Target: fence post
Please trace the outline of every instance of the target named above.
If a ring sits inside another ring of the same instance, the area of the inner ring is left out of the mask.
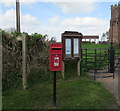
[[[108,48],[108,71],[110,74],[110,48]]]
[[[102,49],[100,47],[100,60],[101,62],[102,54]]]
[[[26,48],[27,44],[26,41],[27,43],[26,39],[26,35],[24,33],[22,36],[22,81],[23,89],[26,89],[27,87],[27,72],[26,59],[27,59],[26,52]]]
[[[79,75],[80,77],[80,71],[81,67],[80,66],[80,61],[82,60],[78,59],[77,63],[78,61],[77,66],[78,77]]]
[[[110,73],[113,73],[113,77],[114,77],[114,73],[115,63],[115,59],[114,61],[115,57],[115,51],[113,47],[110,47]]]
[[[62,76],[64,80],[65,78],[65,63],[66,62],[62,61]]]
[[[86,68],[87,66],[87,48],[86,50]]]
[[[97,57],[96,59],[97,54],[96,56],[97,53],[95,48],[95,50],[94,61],[94,81],[96,78],[96,61]]]
[[[82,68],[83,56],[83,51],[81,47],[81,56],[80,60],[81,58],[80,65],[80,73],[82,76],[83,69],[82,71],[83,66]]]

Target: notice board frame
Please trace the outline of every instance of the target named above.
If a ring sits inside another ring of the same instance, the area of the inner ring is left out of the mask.
[[[82,47],[82,37],[83,37],[82,33],[81,33],[74,31],[64,31],[66,32],[62,33],[61,37],[62,36],[63,51],[63,60],[77,59],[80,59],[82,55],[81,49]],[[71,41],[71,54],[66,54],[66,39],[70,39]],[[74,45],[75,47],[74,43],[74,39],[78,39],[78,45],[79,43],[78,48],[78,54],[74,54]]]

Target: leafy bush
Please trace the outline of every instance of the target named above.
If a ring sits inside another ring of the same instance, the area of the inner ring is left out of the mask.
[[[18,36],[22,38],[22,33],[14,32],[10,33],[6,32],[3,30],[0,31],[0,32],[2,35],[2,48],[3,65],[2,82],[3,86],[3,90],[7,89],[11,87],[18,87],[21,82],[22,78],[22,70],[21,72],[22,66],[22,41],[18,41],[17,36],[18,38]],[[33,74],[33,71],[36,70],[47,72],[48,68],[48,48],[50,43],[51,42],[47,40],[47,35],[43,35],[35,33],[36,34],[29,35],[26,33],[24,31],[24,34],[26,34],[27,42],[27,75],[29,79]],[[33,80],[27,79],[29,80],[28,83]]]

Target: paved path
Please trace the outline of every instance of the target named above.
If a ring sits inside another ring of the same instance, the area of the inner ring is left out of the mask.
[[[119,65],[117,69],[116,70],[115,74],[114,75],[114,80],[113,77],[101,78],[105,75],[110,75],[110,73],[104,73],[106,74],[102,73],[99,75],[96,76],[100,78],[96,79],[98,81],[102,83],[111,93],[115,96],[117,100],[119,105],[120,105],[120,64],[117,65]],[[95,73],[88,73],[90,77],[91,75],[93,78],[94,74]],[[98,72],[107,72],[105,68],[105,71],[104,69],[100,71]]]
[[[115,78],[113,79],[112,77],[108,78],[103,78],[95,79],[98,81],[102,83],[111,93],[115,96],[118,101],[119,105],[120,103],[120,99],[119,101],[118,96],[119,92],[118,94],[118,89],[119,85],[118,87],[119,80],[118,82],[118,71],[116,71],[115,74]]]

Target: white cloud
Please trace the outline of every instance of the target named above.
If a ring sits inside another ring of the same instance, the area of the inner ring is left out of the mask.
[[[64,13],[88,13],[92,12],[95,8],[96,7],[95,2],[66,2],[60,3],[56,2],[58,3],[54,3],[55,5],[61,8]]]
[[[0,4],[1,3],[6,7],[11,7],[15,5],[15,0],[0,0]]]
[[[65,2],[70,2],[68,3],[73,2],[71,3],[79,2],[83,2],[87,3],[90,2],[88,3],[93,2],[91,3],[96,2],[119,2],[119,0],[88,0],[90,1],[86,0],[19,0],[21,4],[29,5],[37,2],[55,2],[59,3],[62,2],[60,3]],[[0,3],[4,3],[2,4],[6,7],[11,7],[15,5],[15,1],[17,0],[0,0]]]
[[[106,21],[103,19],[89,17],[85,17],[81,18],[80,17],[72,18],[60,18],[56,16],[48,19],[48,22],[45,23],[41,21],[36,17],[29,14],[24,14],[26,15],[21,15],[21,31],[24,31],[30,34],[33,33],[38,32],[36,33],[48,34],[50,40],[51,37],[56,37],[58,41],[61,41],[61,33],[62,33],[67,30],[76,31],[83,33],[83,35],[89,34],[90,35],[94,35],[92,34],[98,35],[102,35],[102,33],[108,30],[109,25],[109,21]],[[15,10],[13,9],[9,9],[11,10],[8,10],[3,14],[0,16],[1,19],[2,17],[2,26],[0,26],[0,28],[4,29],[15,28],[16,23],[15,25],[16,17]]]
[[[96,0],[89,0],[89,2],[85,2],[84,0],[80,0],[79,2],[61,2],[60,0],[56,0],[58,1],[54,2],[55,5],[61,8],[64,13],[88,13],[92,12],[95,8],[96,4],[95,6],[95,1],[98,1]],[[1,0],[0,3],[1,3],[6,7],[11,7],[15,6],[15,4],[16,0],[8,0],[10,1],[6,0]],[[21,5],[30,5],[35,3],[39,1],[40,0],[19,0]],[[46,1],[48,2],[50,0]]]
[[[83,33],[83,35],[87,35],[85,34],[92,35],[97,35],[101,36],[103,32],[107,31],[109,28],[109,21],[107,21],[103,19],[95,18],[91,17],[87,17],[79,18],[81,17],[78,17],[74,18],[68,18],[64,19],[60,18],[57,18],[57,20],[56,24],[53,22],[49,23],[52,25],[52,29],[54,26],[54,30],[52,32],[54,33],[56,30],[57,40],[60,40],[61,33],[62,33],[66,30],[77,31]],[[52,17],[49,22],[51,21],[55,21],[54,20],[56,17],[55,18],[53,17]],[[58,29],[59,31],[57,31]],[[57,33],[59,32],[59,34]]]
[[[0,28],[4,29],[15,28],[16,22],[16,11],[14,9],[10,9],[8,10],[4,13],[4,14],[0,16],[1,19],[2,17],[2,26]],[[21,27],[25,29],[28,27],[37,27],[35,26],[40,25],[40,21],[35,17],[29,14],[24,14],[26,15],[21,15]]]
[[[29,24],[27,25],[31,24],[38,25],[40,24],[39,20],[35,17],[30,15],[31,14],[25,14],[27,15],[23,15],[21,19],[22,23],[23,24],[27,24],[25,25]]]
[[[88,0],[90,1],[86,0],[37,0],[40,2],[119,2],[119,0]]]
[[[15,10],[13,9],[9,9],[11,10],[7,10],[4,14],[0,16],[1,19],[2,17],[2,27],[0,27],[4,29],[9,28],[15,28],[15,23],[16,21],[15,16],[16,18],[15,14]]]
[[[71,18],[65,19],[61,22],[61,26],[62,25],[72,26],[70,25],[75,26],[89,27],[97,27],[100,26],[98,27],[105,26],[106,26],[106,21],[102,19],[95,18],[91,17],[87,17],[79,18],[81,17],[77,17],[75,18]]]
[[[21,4],[25,5],[29,5],[33,4],[37,2],[50,2],[61,3],[65,2],[69,3],[73,3],[73,5],[71,5],[75,8],[75,3],[74,5],[75,2],[78,3],[84,4],[82,5],[83,9],[87,12],[90,11],[95,7],[91,4],[94,4],[96,2],[119,2],[119,0],[88,0],[90,1],[86,0],[19,0]],[[16,0],[0,0],[0,4],[1,3],[6,7],[11,7],[15,6],[15,4]],[[69,12],[70,9],[69,10],[68,4],[67,6],[63,5],[58,6],[62,8],[63,6],[63,11],[68,12]],[[85,9],[84,5],[85,7],[85,5],[86,3],[86,6],[92,7],[90,8]],[[77,8],[75,9],[74,9],[74,10],[78,11],[77,9],[79,9],[77,5],[76,4]],[[73,9],[74,8],[70,7],[71,8],[72,8],[71,10],[73,10]],[[91,10],[88,10],[89,9]]]
[[[59,17],[55,16],[56,17],[53,17],[49,19],[49,23],[50,25],[54,25],[59,24]]]
[[[15,6],[16,0],[0,0],[0,4],[1,3],[6,7],[11,7]],[[19,0],[20,2],[20,4],[26,5],[30,5],[35,3],[39,0]]]

